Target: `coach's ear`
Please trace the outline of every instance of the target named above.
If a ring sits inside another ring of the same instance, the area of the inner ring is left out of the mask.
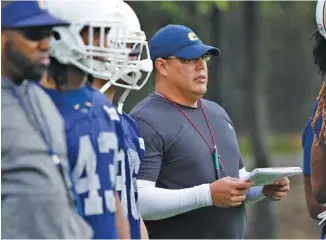
[[[165,77],[167,76],[167,61],[165,59],[161,58],[157,58],[154,65],[157,73],[158,73]]]

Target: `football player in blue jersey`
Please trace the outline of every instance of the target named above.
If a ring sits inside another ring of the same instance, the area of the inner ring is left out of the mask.
[[[138,207],[138,199],[136,182],[140,163],[144,154],[144,143],[137,126],[134,120],[125,113],[122,113],[122,107],[125,100],[131,90],[138,90],[142,88],[149,78],[152,71],[152,62],[149,55],[148,45],[145,34],[141,29],[139,21],[137,16],[130,6],[126,2],[121,2],[118,6],[119,11],[126,17],[126,24],[128,27],[125,37],[119,38],[127,43],[127,45],[131,50],[128,63],[120,75],[116,75],[116,78],[109,78],[109,82],[98,78],[93,78],[93,85],[106,95],[111,102],[112,102],[117,87],[126,89],[119,100],[118,110],[122,115],[122,121],[126,145],[125,154],[125,159],[120,159],[119,166],[119,175],[116,186],[120,196],[122,205],[128,218],[132,239],[148,238],[147,230],[141,218]]]
[[[50,13],[61,18],[70,23],[69,27],[59,27],[53,28],[53,33],[50,39],[50,50],[51,62],[48,73],[47,79],[43,79],[42,84],[45,90],[51,97],[64,118],[67,138],[68,154],[72,177],[76,192],[79,212],[94,230],[94,238],[114,239],[130,237],[128,223],[124,215],[118,195],[115,190],[116,174],[116,161],[124,155],[124,137],[120,117],[115,108],[104,96],[95,89],[88,85],[86,80],[89,75],[105,79],[118,72],[111,65],[115,63],[116,69],[127,62],[129,50],[121,44],[117,48],[112,43],[109,48],[107,42],[114,37],[113,33],[123,31],[122,18],[116,11],[116,1],[99,0],[95,1],[87,1],[46,1],[45,5]]]
[[[315,198],[318,203],[326,204],[326,84],[325,80],[326,68],[326,0],[318,0],[316,7],[316,19],[318,30],[313,34],[314,44],[313,51],[314,61],[323,78],[324,82],[319,93],[317,100],[318,102],[316,110],[312,120],[312,127],[315,133],[311,150],[311,178],[312,192]],[[321,238],[326,240],[326,211],[318,215],[318,218],[322,219],[320,223],[322,227],[322,233]]]

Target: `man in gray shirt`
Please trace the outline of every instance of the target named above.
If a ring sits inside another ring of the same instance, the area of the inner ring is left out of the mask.
[[[206,63],[212,55],[219,55],[220,51],[216,48],[203,44],[196,34],[190,29],[181,25],[168,25],[155,33],[150,43],[150,54],[155,67],[156,91],[141,102],[132,110],[131,115],[139,125],[145,144],[145,156],[140,166],[138,185],[140,209],[143,218],[147,227],[150,238],[182,238],[186,239],[203,238],[217,239],[222,238],[230,238],[243,239],[246,233],[246,217],[244,201],[256,201],[266,196],[273,200],[279,200],[284,197],[289,189],[289,182],[287,178],[277,181],[273,185],[262,187],[251,187],[252,183],[243,181],[238,178],[247,174],[242,159],[233,124],[228,115],[222,107],[215,103],[201,98],[207,91],[207,67]]]
[[[37,1],[15,1],[13,2],[1,2],[1,42],[2,46],[1,51],[2,58],[1,73],[1,139],[2,143],[1,148],[1,238],[39,238],[92,238],[92,232],[88,225],[78,216],[75,209],[68,169],[66,153],[66,142],[63,122],[56,108],[46,93],[33,82],[40,80],[49,63],[48,46],[48,39],[50,35],[52,26],[67,25],[63,22],[49,15]]]

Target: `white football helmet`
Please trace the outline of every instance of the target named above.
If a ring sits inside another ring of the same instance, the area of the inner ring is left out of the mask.
[[[325,38],[326,38],[326,1],[324,0],[318,0],[316,8],[316,20],[318,29],[321,35]]]
[[[120,71],[128,64],[130,49],[127,48],[126,43],[116,44],[118,36],[126,34],[126,30],[124,18],[119,12],[117,6],[120,0],[74,0],[58,1],[48,0],[44,2],[47,9],[53,15],[70,23],[70,27],[54,27],[53,30],[54,33],[50,40],[50,55],[56,59],[62,64],[72,64],[86,73],[90,74],[94,77],[107,80],[121,75]],[[86,40],[82,38],[81,33],[87,27],[88,29],[88,36]],[[94,42],[94,35],[98,35],[98,42]]]
[[[117,42],[112,41],[110,40],[109,42],[115,45],[120,45],[120,49],[125,46],[129,47],[131,50],[129,58],[128,63],[120,72],[121,75],[117,78],[110,78],[108,83],[103,86],[99,91],[104,92],[112,85],[123,88],[134,90],[139,90],[145,85],[148,80],[153,69],[153,66],[149,51],[148,44],[145,33],[141,29],[140,23],[138,18],[134,11],[128,4],[124,2],[120,2],[118,5],[118,9],[121,15],[123,15],[125,20],[125,24],[127,27],[127,32],[114,33],[114,35],[118,35]],[[120,35],[122,34],[126,33],[126,35]],[[114,32],[117,29],[113,29]]]

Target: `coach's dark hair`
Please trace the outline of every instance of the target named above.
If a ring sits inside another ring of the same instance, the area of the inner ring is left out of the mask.
[[[313,42],[313,53],[314,63],[317,65],[319,73],[322,75],[323,79],[324,79],[326,72],[326,39],[322,36],[318,30],[312,34]],[[326,143],[326,86],[325,79],[319,93],[319,94],[317,98],[318,104],[317,109],[312,121],[312,126],[316,134],[316,123],[321,115],[322,117],[322,125],[319,136],[319,140],[318,143]]]

